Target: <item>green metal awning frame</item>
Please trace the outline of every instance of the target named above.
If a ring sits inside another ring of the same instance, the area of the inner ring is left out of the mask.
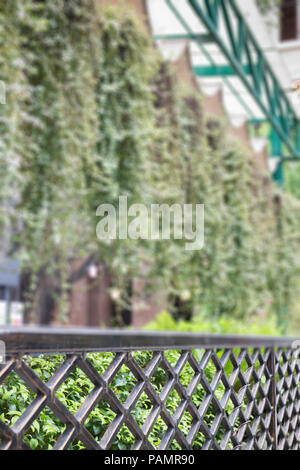
[[[214,66],[197,66],[193,67],[194,72],[197,76],[202,77],[209,77],[222,76],[220,77],[229,76],[234,76],[237,74],[236,73],[232,66],[228,65],[216,65]],[[250,67],[246,65],[244,67],[243,65],[244,73],[249,74],[251,73]]]
[[[217,76],[221,77],[247,112],[251,122],[258,121],[248,105],[229,80],[230,76],[237,76],[241,81],[260,109],[272,128],[270,138],[272,155],[280,158],[281,173],[283,161],[300,160],[300,126],[299,121],[287,96],[268,61],[234,0],[186,0],[197,17],[205,27],[206,34],[196,34],[189,25],[172,0],[165,0],[168,5],[186,31],[185,34],[164,35],[156,36],[156,39],[182,39],[195,41],[209,62],[209,65],[194,67],[194,71],[197,76],[206,77]],[[204,45],[208,43],[216,43],[228,63],[225,65],[216,64]],[[222,37],[220,30],[221,19],[226,38]]]

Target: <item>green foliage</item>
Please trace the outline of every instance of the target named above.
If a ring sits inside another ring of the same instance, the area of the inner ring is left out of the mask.
[[[175,241],[157,246],[153,258],[157,261],[153,267],[154,276],[164,277],[167,291],[182,298],[188,297],[191,311],[196,315],[205,312],[214,319],[227,315],[239,319],[264,315],[270,311],[281,319],[285,308],[291,305],[291,300],[299,275],[299,259],[294,256],[298,245],[299,222],[297,201],[272,187],[264,187],[263,178],[254,167],[247,150],[241,148],[226,135],[227,124],[214,118],[205,123],[201,117],[201,98],[176,88],[172,92],[172,103],[167,110],[172,117],[172,131],[168,133],[170,140],[165,152],[160,151],[158,169],[153,165],[150,182],[153,193],[158,187],[160,196],[155,193],[159,202],[205,203],[205,246],[201,251],[185,252],[182,242]],[[164,179],[166,174],[172,175],[173,200],[169,192],[169,180]],[[160,128],[169,124],[160,122]]]
[[[193,313],[207,312],[214,318],[228,316],[241,319],[264,312],[271,306],[278,319],[291,304],[292,293],[299,278],[299,261],[295,255],[299,250],[298,202],[274,189],[255,169],[248,151],[240,147],[229,137],[227,124],[215,118],[204,120],[200,95],[180,88],[166,64],[159,59],[150,40],[128,8],[113,8],[97,11],[93,0],[55,0],[51,2],[14,0],[0,6],[0,26],[3,38],[0,42],[0,78],[7,83],[8,93],[7,105],[0,108],[0,235],[10,233],[12,251],[32,273],[32,309],[39,295],[37,280],[48,275],[68,310],[68,283],[71,261],[93,253],[98,261],[105,262],[110,268],[114,285],[122,292],[121,301],[126,303],[126,288],[132,279],[146,277],[149,290],[156,290],[158,283],[168,296],[188,297]],[[94,210],[102,203],[117,203],[119,195],[127,195],[130,203],[205,204],[205,248],[200,251],[189,252],[184,249],[184,241],[96,240],[95,228],[98,221]]]
[[[7,237],[7,233],[12,227],[12,213],[11,200],[17,189],[21,183],[21,177],[19,169],[21,159],[26,149],[24,142],[25,136],[22,128],[22,124],[24,117],[24,112],[25,102],[28,97],[28,91],[26,87],[26,80],[24,66],[24,61],[20,53],[21,34],[16,25],[17,19],[20,14],[19,6],[17,1],[2,3],[0,7],[0,79],[5,83],[6,91],[6,104],[0,106],[0,133],[1,137],[0,144],[0,231],[1,240],[5,243]],[[7,18],[14,18],[14,21],[10,20]]]
[[[300,170],[299,163],[297,162],[292,162],[290,163],[286,162],[284,166],[285,185],[285,189],[293,195],[300,199],[300,187],[299,183],[300,179]]]
[[[64,0],[23,2],[16,0],[0,8],[0,26],[3,31],[1,46],[1,77],[8,85],[8,106],[1,106],[1,159],[0,172],[1,234],[6,234],[10,228],[13,235],[11,246],[22,261],[24,269],[30,269],[32,276],[32,291],[34,295],[38,292],[36,281],[41,274],[54,279],[59,291],[67,292],[67,282],[70,272],[70,260],[86,256],[93,252],[103,261],[109,263],[117,285],[132,267],[138,265],[136,248],[131,249],[130,244],[116,242],[112,247],[98,242],[95,232],[96,219],[95,210],[102,203],[115,203],[119,194],[128,195],[131,200],[141,200],[143,192],[143,162],[150,158],[151,134],[155,116],[153,107],[152,78],[156,68],[152,45],[129,10],[109,9],[97,13],[93,0],[78,0],[71,3]]]
[[[182,319],[175,321],[173,317],[169,312],[163,311],[158,315],[154,321],[149,323],[146,327],[147,330],[156,331],[175,331],[201,333],[224,334],[228,334],[251,335],[276,336],[280,335],[280,332],[273,317],[268,314],[266,315],[261,314],[257,316],[253,316],[245,320],[234,319],[227,316],[223,316],[217,319],[214,319],[204,314],[196,316],[189,322]]]

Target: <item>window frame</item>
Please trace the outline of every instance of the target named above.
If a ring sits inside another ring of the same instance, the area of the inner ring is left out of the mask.
[[[298,41],[300,41],[300,0],[296,0],[295,3],[296,13],[296,17],[295,26],[296,32],[295,37],[291,38],[285,39],[282,38],[283,24],[282,18],[280,16],[279,21],[279,40],[280,44],[284,44],[293,42]],[[280,14],[282,13],[282,9],[280,6]]]

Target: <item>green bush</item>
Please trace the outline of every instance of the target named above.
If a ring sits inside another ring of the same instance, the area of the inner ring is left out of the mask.
[[[226,315],[241,319],[263,309],[267,298],[272,300],[273,310],[281,321],[285,310],[294,308],[293,317],[297,316],[298,309],[291,301],[299,276],[299,261],[295,255],[299,250],[299,202],[276,189],[256,170],[248,150],[237,145],[228,133],[228,123],[203,115],[201,94],[180,87],[167,64],[161,60],[139,21],[128,7],[97,8],[93,0],[65,1],[13,0],[0,5],[0,56],[1,78],[7,85],[7,105],[0,108],[0,206],[9,209],[0,211],[0,237],[11,230],[11,251],[31,273],[30,309],[37,309],[40,292],[38,283],[49,282],[61,303],[58,307],[60,321],[67,320],[70,270],[70,260],[84,258],[93,253],[96,260],[109,266],[113,283],[122,293],[120,302],[126,303],[126,289],[132,278],[146,276],[149,289],[156,290],[157,282],[171,295],[179,296],[188,289],[195,310],[199,313],[205,308],[214,317]],[[127,195],[130,203],[205,204],[205,247],[199,252],[185,252],[182,241],[172,239],[168,243],[125,240],[99,241],[95,235],[96,207],[103,203],[117,204],[119,195]]]
[[[275,317],[268,314],[253,315],[247,319],[241,320],[226,316],[222,316],[214,319],[210,318],[206,315],[200,315],[196,316],[190,321],[186,321],[182,319],[176,320],[174,318],[168,311],[162,311],[153,322],[148,323],[145,329],[155,331],[175,331],[201,333],[221,334],[246,335],[281,336],[281,331],[277,326]]]

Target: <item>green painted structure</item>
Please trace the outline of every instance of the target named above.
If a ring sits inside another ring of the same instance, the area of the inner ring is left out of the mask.
[[[201,77],[222,77],[224,82],[247,112],[250,124],[267,121],[270,125],[270,155],[281,159],[273,177],[281,186],[283,183],[283,162],[300,159],[300,123],[286,94],[282,88],[272,68],[246,22],[234,0],[187,0],[187,2],[206,29],[206,34],[198,34],[194,32],[186,20],[175,5],[174,0],[165,0],[169,7],[186,31],[185,34],[164,35],[156,36],[156,39],[185,40],[195,41],[208,61],[209,65],[193,67],[195,75]],[[229,78],[237,75],[265,117],[265,120],[257,119],[241,95],[235,89]],[[227,63],[222,65],[215,62],[205,47],[207,43],[217,44]],[[222,37],[220,27],[221,19],[223,27]],[[225,29],[226,38],[223,37]]]

